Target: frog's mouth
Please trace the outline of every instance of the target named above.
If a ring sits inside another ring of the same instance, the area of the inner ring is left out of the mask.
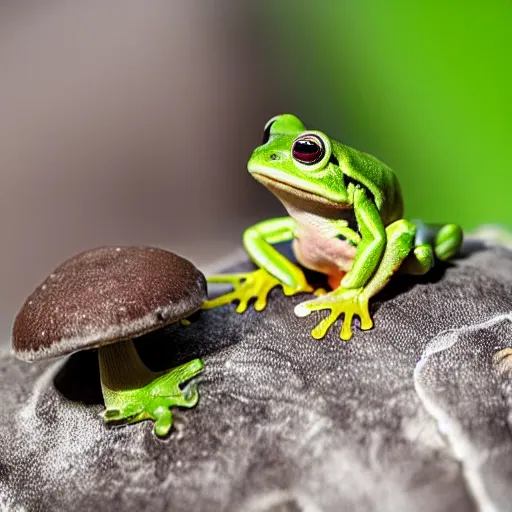
[[[308,212],[328,218],[338,218],[345,215],[342,214],[348,210],[353,210],[352,206],[346,202],[338,202],[321,196],[310,191],[305,190],[267,175],[257,172],[252,172],[252,176],[266,187],[283,202],[284,205],[290,205],[302,211]]]

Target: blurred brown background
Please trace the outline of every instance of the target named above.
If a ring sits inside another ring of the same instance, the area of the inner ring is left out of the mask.
[[[12,318],[28,293],[58,264],[76,252],[104,244],[152,244],[175,250],[202,266],[230,252],[240,243],[241,231],[271,205],[277,210],[279,205],[246,174],[245,165],[249,153],[259,143],[264,122],[276,112],[272,103],[272,82],[259,74],[260,50],[252,44],[245,11],[238,11],[233,2],[141,1],[127,0],[120,2],[72,2],[54,1],[0,6],[0,162],[1,254],[0,321],[2,337],[8,337]]]

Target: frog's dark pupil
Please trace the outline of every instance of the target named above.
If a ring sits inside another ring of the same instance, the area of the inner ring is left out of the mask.
[[[318,145],[313,142],[309,140],[304,140],[306,141],[298,141],[296,145],[296,151],[300,153],[311,154],[318,152]]]
[[[292,152],[294,158],[302,163],[311,164],[318,162],[322,158],[323,154],[323,148],[320,143],[314,140],[310,139],[303,139],[295,142]]]

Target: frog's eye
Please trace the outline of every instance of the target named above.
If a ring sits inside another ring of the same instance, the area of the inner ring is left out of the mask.
[[[292,155],[294,159],[303,164],[310,165],[318,163],[323,157],[325,153],[324,143],[319,136],[309,134],[301,137],[295,140],[292,147]]]

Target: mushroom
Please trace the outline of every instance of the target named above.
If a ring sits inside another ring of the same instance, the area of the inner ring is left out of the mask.
[[[206,281],[202,273],[189,261],[169,251],[151,247],[101,247],[78,254],[60,265],[28,298],[17,315],[13,325],[12,340],[13,352],[16,357],[27,362],[53,358],[96,347],[98,351],[101,384],[105,407],[103,416],[106,423],[127,424],[149,419],[155,419],[154,431],[157,436],[166,436],[172,425],[171,406],[192,407],[198,402],[198,392],[193,382],[183,389],[179,387],[201,372],[203,365],[199,358],[165,372],[153,372],[140,360],[132,339],[184,319],[199,310],[206,297]]]

